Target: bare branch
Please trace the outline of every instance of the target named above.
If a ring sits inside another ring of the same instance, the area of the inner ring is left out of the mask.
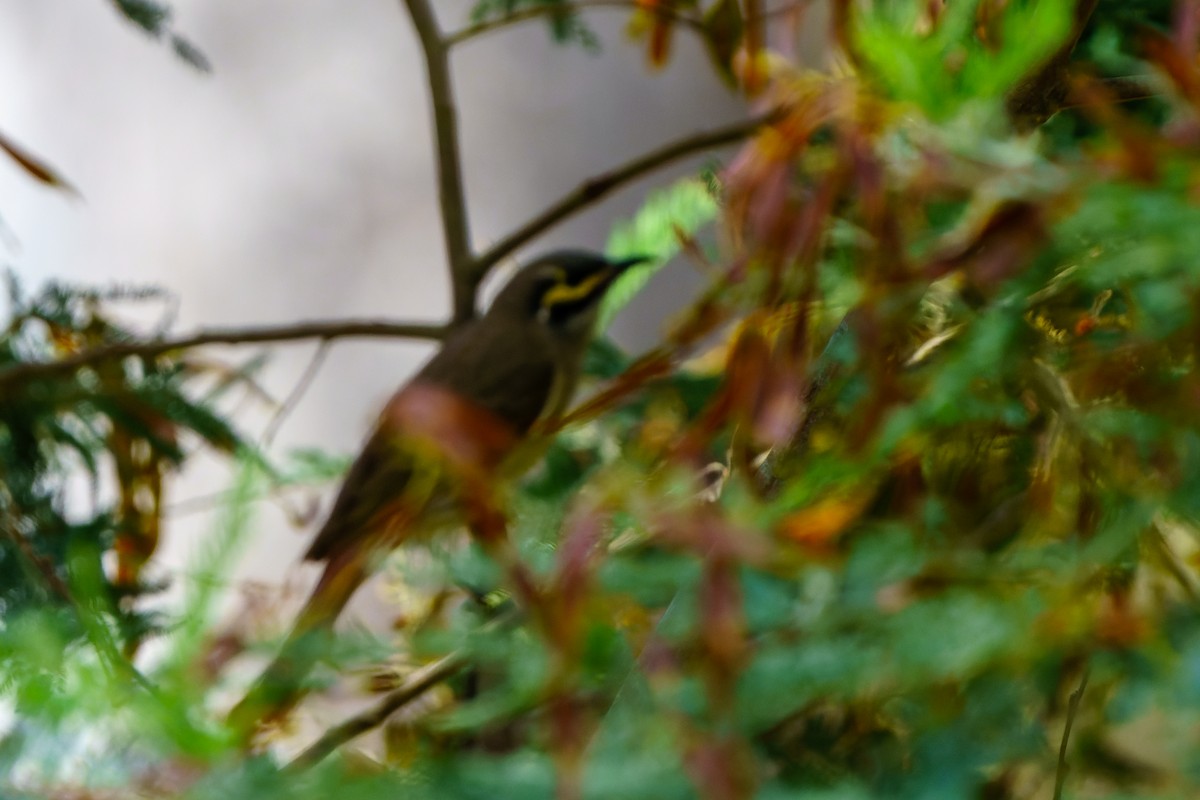
[[[411,18],[424,54],[433,115],[433,129],[437,158],[438,191],[444,241],[451,278],[454,308],[454,322],[460,323],[474,316],[477,282],[471,279],[471,250],[459,144],[457,114],[448,55],[448,43],[442,37],[435,14],[427,0],[403,0]]]
[[[447,36],[444,42],[449,46],[460,44],[476,37],[500,30],[519,23],[547,16],[562,14],[571,14],[592,9],[607,9],[633,11],[643,7],[635,0],[580,0],[574,3],[533,6],[515,11],[505,16],[471,25]],[[667,6],[655,9],[655,14],[664,16],[677,23],[699,30],[703,30],[703,22],[699,18],[685,14]]]
[[[291,413],[310,387],[324,362],[329,350],[330,342],[327,338],[320,341],[307,366],[288,396],[281,402],[265,429],[260,440],[260,447],[266,449],[273,443],[274,439],[287,417]]]
[[[1058,755],[1055,785],[1053,800],[1061,800],[1069,767],[1067,763],[1067,753],[1070,734],[1077,714],[1078,708],[1089,679],[1089,672],[1086,667],[1076,690],[1070,695],[1063,732]]]
[[[446,334],[446,327],[441,325],[365,320],[306,322],[282,326],[212,329],[181,338],[122,343],[93,348],[57,361],[22,363],[0,370],[0,390],[25,381],[72,373],[81,368],[129,357],[152,358],[166,353],[215,344],[236,345],[274,343],[310,339],[330,340],[351,337],[440,339]]]
[[[360,735],[385,723],[392,714],[458,672],[468,665],[468,652],[459,648],[411,673],[402,685],[385,696],[381,702],[374,707],[328,730],[315,742],[287,765],[288,770],[303,770],[314,766],[339,747]],[[481,626],[480,631],[495,631],[520,620],[523,615],[519,609],[511,607],[502,611]]]
[[[363,713],[350,718],[327,731],[288,765],[288,770],[303,770],[316,765],[336,749],[360,735],[385,723],[392,714],[456,673],[466,665],[465,657],[459,651],[455,651],[417,670],[398,688],[387,694],[381,702]]]
[[[472,265],[471,276],[476,285],[485,276],[491,267],[562,220],[597,201],[619,187],[684,157],[744,139],[779,116],[776,110],[711,131],[684,137],[638,157],[610,171],[586,180],[573,191],[563,197],[480,255]]]

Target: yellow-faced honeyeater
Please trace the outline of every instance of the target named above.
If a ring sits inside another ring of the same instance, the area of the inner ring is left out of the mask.
[[[256,723],[285,711],[303,694],[297,686],[320,658],[328,629],[383,555],[403,541],[463,523],[473,491],[490,492],[496,483],[516,477],[536,459],[539,449],[536,423],[562,415],[575,389],[603,295],[623,270],[646,259],[610,260],[591,252],[569,250],[550,253],[522,267],[500,291],[486,313],[455,330],[423,368],[388,401],[367,441],[348,472],[328,516],[304,558],[326,564],[323,573],[277,657],[229,716],[229,724],[249,737]]]

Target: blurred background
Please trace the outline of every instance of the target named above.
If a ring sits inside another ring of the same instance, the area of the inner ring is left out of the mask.
[[[357,317],[442,321],[449,306],[434,183],[433,147],[422,60],[404,8],[398,0],[175,0],[171,28],[195,44],[213,65],[210,75],[195,70],[98,0],[0,0],[0,130],[56,167],[80,192],[76,200],[37,185],[8,161],[0,159],[0,215],[5,227],[0,259],[31,289],[52,278],[87,284],[157,285],[177,301],[129,312],[148,327],[173,314],[175,330]],[[540,20],[513,26],[458,46],[453,55],[472,234],[476,247],[484,247],[587,178],[672,138],[741,118],[747,109],[716,80],[697,42],[681,34],[668,69],[648,77],[643,50],[623,35],[628,12],[599,9],[586,17],[604,44],[600,54],[554,46]],[[308,446],[348,455],[356,449],[380,404],[428,354],[429,343],[344,340],[334,345],[317,377],[275,438],[272,453]],[[290,510],[316,516],[300,526],[277,504],[262,504],[255,528],[260,534],[242,562],[238,577],[275,585],[290,573],[332,489],[293,501]],[[170,493],[175,509],[160,550],[161,570],[183,569],[198,539],[216,523],[206,498],[228,486],[231,466],[213,459],[178,477]],[[555,246],[603,248],[611,224],[636,210],[649,188],[696,168],[703,156],[654,174],[553,230],[522,255]],[[616,324],[616,339],[634,350],[655,341],[665,315],[683,304],[700,279],[684,264],[665,270]],[[259,382],[276,400],[288,395],[313,355],[315,343],[274,347]],[[275,409],[249,396],[235,407],[235,419],[245,430],[262,430]],[[436,6],[446,31],[466,25],[471,2],[439,0]],[[252,347],[213,351],[213,358],[237,365],[256,355]]]

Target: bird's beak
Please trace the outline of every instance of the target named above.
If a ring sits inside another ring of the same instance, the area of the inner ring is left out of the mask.
[[[655,257],[648,255],[637,255],[609,261],[607,267],[603,272],[604,277],[602,283],[605,288],[611,286],[618,278],[632,267],[641,264],[653,261]]]
[[[614,277],[622,273],[631,267],[654,260],[654,257],[649,255],[637,255],[609,262],[609,266]]]

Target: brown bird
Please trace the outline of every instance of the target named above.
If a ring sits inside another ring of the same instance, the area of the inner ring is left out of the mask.
[[[575,391],[602,297],[622,271],[647,259],[639,257],[613,261],[589,252],[569,250],[546,254],[520,269],[502,289],[484,315],[453,332],[427,364],[387,402],[367,442],[349,470],[328,516],[304,558],[325,563],[324,572],[275,660],[228,716],[230,727],[249,738],[257,724],[284,713],[304,694],[300,684],[328,646],[328,631],[353,594],[388,552],[405,540],[434,533],[465,521],[475,499],[492,494],[498,483],[517,477],[536,460],[546,437],[539,434],[542,422],[561,416]]]

